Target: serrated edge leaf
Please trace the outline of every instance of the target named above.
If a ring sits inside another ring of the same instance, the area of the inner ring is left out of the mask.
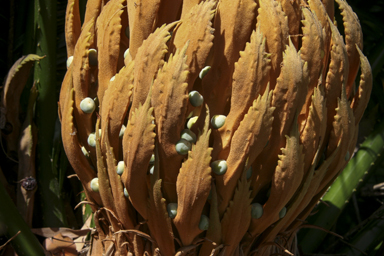
[[[133,212],[129,210],[128,204],[128,200],[124,194],[124,188],[121,179],[121,177],[117,174],[116,169],[117,166],[113,148],[110,143],[109,138],[106,134],[110,133],[109,132],[108,127],[108,123],[104,131],[104,135],[106,138],[105,146],[107,150],[105,153],[106,155],[107,169],[114,201],[117,215],[122,223],[125,229],[132,229],[136,226],[134,224],[135,222],[133,216],[134,216]]]
[[[66,153],[68,159],[79,178],[82,183],[88,197],[87,198],[89,201],[98,203],[96,204],[102,207],[102,202],[99,194],[91,190],[90,185],[91,180],[96,177],[96,173],[93,171],[91,166],[81,150],[81,146],[79,142],[77,132],[74,126],[73,121],[73,109],[74,100],[73,102],[74,92],[73,88],[68,88],[68,90],[64,110],[62,114],[62,127],[61,131],[64,149]]]
[[[238,181],[238,185],[236,190],[235,190],[233,199],[230,203],[222,219],[221,224],[222,228],[223,242],[225,246],[223,250],[227,255],[232,255],[239,245],[240,242],[247,231],[251,222],[251,204],[252,200],[250,197],[251,192],[249,188],[250,183],[246,181],[246,177],[243,175],[242,179]]]
[[[251,225],[249,231],[254,237],[262,233],[268,227],[279,219],[279,211],[284,207],[285,207],[299,187],[304,175],[304,154],[302,150],[302,146],[299,142],[299,134],[297,124],[293,124],[291,131],[290,136],[286,136],[286,147],[281,149],[282,154],[278,156],[279,158],[272,180],[271,193],[267,201],[264,205],[264,212],[260,219],[252,219]]]
[[[346,49],[348,55],[349,67],[349,72],[346,84],[346,89],[347,97],[348,99],[353,91],[354,81],[358,71],[359,67],[360,57],[356,45],[357,45],[359,49],[363,49],[363,36],[361,26],[356,14],[354,13],[352,9],[345,0],[335,0],[339,5],[342,17],[343,17]]]
[[[123,12],[123,4],[126,0],[111,0],[104,5],[96,23],[98,59],[98,87],[97,96],[102,107],[103,103],[103,99],[105,91],[108,87],[110,79],[116,74],[118,61],[120,50],[121,20],[121,16]]]
[[[121,178],[130,196],[131,203],[144,219],[146,219],[148,214],[146,202],[148,197],[147,170],[152,153],[153,153],[156,134],[153,131],[155,126],[152,122],[154,119],[152,115],[153,107],[150,107],[150,102],[152,91],[151,89],[143,106],[140,105],[132,114],[128,122],[123,139],[123,146],[125,169]]]
[[[224,126],[219,129],[220,138],[214,136],[214,147],[213,156],[219,155],[219,159],[224,159],[228,156],[231,140],[233,135],[238,128],[242,119],[255,99],[262,93],[265,91],[269,78],[270,60],[265,50],[265,43],[266,41],[258,26],[257,30],[254,30],[251,36],[250,43],[247,43],[244,51],[240,52],[240,58],[235,64],[232,86],[231,107],[225,122]]]
[[[355,125],[357,126],[359,123],[368,104],[370,97],[372,89],[372,84],[373,80],[371,67],[367,58],[363,54],[359,47],[356,45],[358,52],[360,56],[361,70],[360,81],[358,91],[355,96],[351,104],[354,113],[355,119]]]
[[[283,52],[288,41],[287,41],[289,33],[288,19],[282,9],[280,1],[260,0],[259,2],[260,6],[258,10],[257,22],[260,26],[261,32],[265,35],[266,39],[266,43],[268,51],[272,54],[271,59],[270,83],[271,89],[274,89],[276,82],[276,80],[280,73],[281,68],[280,64],[282,63],[283,59]]]
[[[174,223],[179,233],[180,238],[184,246],[191,245],[195,237],[202,232],[198,227],[203,208],[207,200],[211,186],[211,169],[210,164],[212,148],[209,148],[209,138],[211,132],[209,128],[210,121],[209,118],[209,111],[207,107],[207,111],[204,128],[197,141],[188,155],[188,159],[183,163],[177,178],[176,186],[178,198],[178,208]]]
[[[80,35],[81,29],[80,15],[79,6],[79,1],[77,0],[70,0],[67,4],[65,19],[65,37],[67,52],[67,57],[73,56],[75,46]]]
[[[164,25],[157,29],[145,39],[137,52],[137,57],[131,57],[135,60],[134,83],[134,91],[133,93],[135,96],[133,100],[131,109],[130,113],[139,106],[140,103],[143,104],[148,94],[152,82],[157,74],[159,69],[163,66],[165,53],[167,52],[167,46],[166,44],[170,36],[169,30],[178,23],[174,22],[168,25]]]
[[[171,220],[168,215],[166,201],[162,196],[161,187],[162,180],[160,179],[155,182],[155,183],[149,194],[148,205],[148,225],[152,236],[156,241],[162,255],[175,255],[174,238],[172,228]]]
[[[119,155],[120,144],[120,140],[119,135],[122,125],[126,117],[128,110],[130,104],[132,99],[133,83],[134,61],[131,61],[128,65],[122,68],[119,73],[115,75],[115,80],[111,81],[109,86],[104,95],[104,100],[109,103],[102,105],[101,112],[101,124],[102,130],[105,130],[108,124],[108,134],[104,133],[102,137],[102,145],[104,147],[107,135],[111,145],[114,149],[115,156]]]

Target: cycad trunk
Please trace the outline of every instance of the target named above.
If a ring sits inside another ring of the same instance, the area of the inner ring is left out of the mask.
[[[334,0],[290,1],[286,0],[206,1],[162,1],[88,0],[84,23],[80,24],[78,1],[74,0],[68,2],[66,24],[66,36],[68,52],[68,70],[61,89],[59,112],[62,124],[62,136],[67,156],[83,185],[88,201],[94,212],[96,228],[89,251],[90,255],[105,253],[109,255],[270,255],[276,252],[295,252],[295,233],[328,187],[349,160],[356,142],[358,125],[368,101],[371,89],[371,73],[369,64],[362,52],[362,35],[358,19],[345,1],[337,0],[344,22],[345,39],[340,35],[334,23]],[[354,82],[360,63],[361,69],[360,85],[355,93]]]

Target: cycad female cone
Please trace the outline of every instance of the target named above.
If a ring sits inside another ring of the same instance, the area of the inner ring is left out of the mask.
[[[84,22],[80,24],[78,0],[68,2],[66,18],[66,36],[68,55],[68,70],[61,89],[59,110],[62,124],[62,136],[66,153],[82,184],[88,201],[94,212],[96,231],[92,236],[91,255],[202,255],[268,255],[278,252],[295,252],[295,233],[325,191],[349,160],[356,142],[358,125],[368,101],[372,82],[370,66],[362,51],[362,35],[358,19],[344,0],[336,1],[343,17],[345,38],[340,35],[334,23],[334,0],[243,0],[204,1],[124,0],[88,0]],[[360,65],[361,71],[359,87],[355,87],[354,81]]]

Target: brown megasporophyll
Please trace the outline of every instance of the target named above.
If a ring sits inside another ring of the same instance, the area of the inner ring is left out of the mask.
[[[86,198],[93,210],[96,229],[92,234],[89,255],[264,255],[279,253],[296,254],[295,234],[325,191],[349,160],[357,140],[358,124],[368,103],[372,81],[370,65],[362,52],[362,33],[358,18],[345,0],[206,0],[173,1],[157,0],[88,0],[83,25],[80,21],[78,0],[69,0],[66,14],[67,72],[62,85],[59,107],[64,147],[69,160],[84,188]],[[334,7],[339,8],[343,19],[344,36],[340,35],[334,20]],[[355,78],[360,67],[361,73],[355,84]]]

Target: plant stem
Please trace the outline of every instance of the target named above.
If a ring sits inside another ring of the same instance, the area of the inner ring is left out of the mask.
[[[380,161],[384,151],[384,121],[370,135],[361,146],[359,150],[349,162],[346,167],[337,179],[336,179],[322,199],[326,204],[320,204],[313,210],[318,212],[308,219],[308,222],[313,225],[328,230],[333,226],[344,208],[359,185],[363,180],[368,172],[372,170],[375,166],[375,162]],[[327,233],[317,229],[311,229],[301,234],[300,233],[302,250],[306,253],[314,252],[316,249],[322,242]]]

